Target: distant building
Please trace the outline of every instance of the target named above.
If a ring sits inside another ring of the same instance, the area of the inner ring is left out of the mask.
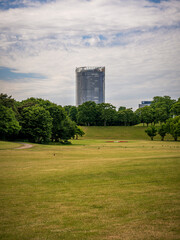
[[[76,68],[76,106],[80,105],[85,102],[89,101],[93,101],[98,104],[98,103],[102,103],[105,102],[105,67],[78,67],[80,68]]]
[[[139,108],[145,107],[146,106],[150,106],[152,102],[153,101],[141,101],[141,104],[139,104]]]

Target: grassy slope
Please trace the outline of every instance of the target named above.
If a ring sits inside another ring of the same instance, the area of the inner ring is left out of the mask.
[[[0,150],[6,149],[10,149],[17,148],[21,146],[21,144],[19,143],[12,142],[0,141]]]
[[[134,126],[126,127],[122,126],[118,126],[94,127],[96,126],[84,127],[85,126],[81,127],[85,133],[85,137],[84,135],[83,139],[110,139],[129,140],[149,140],[149,138],[147,134],[145,133],[145,129],[148,127],[138,126]],[[169,135],[164,138],[167,140],[172,140],[172,137]],[[158,135],[153,139],[158,140],[160,140],[160,136]]]
[[[0,206],[0,220],[1,224],[0,239],[7,240],[31,240],[57,239],[68,240],[95,240],[120,239],[127,240],[142,239],[146,240],[157,239],[167,240],[180,238],[179,227],[179,217],[178,213],[180,202],[178,196],[179,192],[178,185],[180,181],[180,146],[179,142],[141,141],[128,141],[128,143],[108,143],[104,140],[74,140],[74,146],[56,146],[36,145],[31,149],[25,150],[9,149],[13,146],[4,143],[7,149],[0,150]]]

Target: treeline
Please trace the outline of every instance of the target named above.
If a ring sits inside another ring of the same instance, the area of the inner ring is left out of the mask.
[[[180,97],[177,101],[168,96],[161,97],[157,96],[158,97],[154,97],[151,106],[147,106],[138,109],[134,111],[130,108],[126,109],[126,107],[120,106],[118,110],[116,110],[116,107],[111,104],[107,103],[96,104],[92,101],[86,102],[81,105],[77,107],[73,106],[65,106],[64,108],[70,118],[74,121],[79,125],[92,126],[130,126],[135,125],[140,123],[148,125],[151,124],[162,123],[166,122],[169,118],[180,115]]]
[[[149,124],[154,125],[157,123],[165,123],[174,116],[180,116],[180,97],[177,101],[168,96],[160,97],[154,97],[151,106],[145,106],[134,111],[130,108],[120,106],[118,110],[112,104],[106,103],[97,104],[91,101],[83,103],[83,104],[77,107],[69,105],[63,107],[47,100],[44,100],[40,98],[29,98],[20,102],[5,94],[0,94],[0,139],[26,139],[32,142],[43,143],[51,141],[54,142],[66,142],[72,138],[78,138],[78,136],[82,136],[84,133],[79,126],[130,126],[142,123],[148,126]]]
[[[70,119],[63,107],[53,103],[49,101],[38,98],[30,98],[26,100],[19,102],[14,100],[11,96],[7,96],[7,94],[0,94],[0,138],[3,140],[8,140],[21,139],[28,140],[32,142],[39,143],[58,142],[67,143],[69,139],[74,138],[78,138],[78,136],[82,136],[84,133],[81,128],[79,128],[75,122]]]

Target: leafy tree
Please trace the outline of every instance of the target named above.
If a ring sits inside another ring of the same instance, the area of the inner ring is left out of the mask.
[[[45,109],[46,109],[52,105],[53,103],[48,100],[45,100],[41,98],[36,98],[32,97],[25,100],[21,100],[23,101],[17,103],[17,106],[20,113],[21,113],[21,112],[24,108],[34,106],[36,105],[41,106]]]
[[[64,108],[67,114],[70,118],[71,120],[77,122],[77,116],[78,110],[76,106],[66,105],[68,106],[64,106]]]
[[[154,137],[155,136],[157,135],[157,130],[155,126],[152,126],[148,127],[145,131],[147,134],[151,139],[152,141]]]
[[[85,134],[83,130],[78,126],[76,126],[76,132],[75,135],[77,140],[80,135],[81,137]]]
[[[78,112],[77,107],[73,106],[70,108],[69,116],[72,121],[77,122],[77,114]]]
[[[131,110],[133,109],[119,108],[118,112],[117,113],[117,121],[118,125],[124,125],[126,126],[137,124],[137,117],[133,111]]]
[[[67,115],[67,114],[64,108],[53,103],[48,100],[44,100],[40,98],[30,98],[23,101],[18,104],[19,111],[21,114],[21,122],[23,122],[24,118],[24,110],[28,107],[43,107],[44,110],[48,111],[49,114],[50,112],[50,117],[52,118],[52,122],[51,133],[50,137],[52,141],[61,142],[67,141],[69,139],[74,136],[74,131],[76,130],[71,131],[74,127],[74,123],[72,123]],[[38,140],[33,138],[31,141],[42,142],[47,142],[49,137],[47,138],[41,138],[41,140]],[[34,128],[31,130],[34,131]],[[69,134],[71,133],[73,132],[73,134]]]
[[[67,118],[61,123],[61,128],[58,132],[58,135],[60,139],[60,141],[65,143],[68,142],[69,139],[74,138],[74,137],[76,134],[76,123],[72,121],[69,117],[65,117]]]
[[[126,109],[125,111],[127,120],[127,125],[129,126],[133,125],[137,123],[136,117],[133,111],[131,110],[133,109],[128,108],[130,109]]]
[[[17,135],[19,132],[21,128],[18,121],[16,119],[14,111],[13,112],[12,108],[9,108],[2,105],[0,105],[0,135],[1,139],[8,139],[12,137],[13,135]]]
[[[166,125],[167,132],[171,134],[173,137],[175,141],[177,141],[179,136],[180,136],[180,116],[176,116],[178,117],[168,119]]]
[[[154,122],[166,122],[166,120],[172,116],[171,111],[172,106],[176,101],[172,99],[168,96],[160,97],[161,96],[157,96],[155,97],[154,97],[152,102],[151,105],[151,106],[154,110]]]
[[[166,136],[167,130],[166,124],[164,123],[160,124],[162,125],[157,129],[159,135],[161,136],[161,140],[163,141],[165,136]]]
[[[162,123],[167,121],[166,120],[170,117],[169,116],[165,108],[166,107],[161,106],[163,107],[157,108],[155,108],[154,111],[154,123],[158,123],[158,122]]]
[[[9,96],[6,94],[1,93],[0,96],[0,105],[10,108],[12,108],[12,109],[15,113],[16,118],[18,118],[19,115],[18,110],[16,104],[18,102],[14,101],[16,100],[11,97],[13,96]]]
[[[67,117],[67,115],[63,107],[59,106],[55,104],[51,103],[51,104],[47,109],[49,112],[52,118],[52,126],[53,124],[52,129],[51,140],[54,141],[58,142],[59,141],[61,136],[61,132],[63,128],[63,124]]]
[[[22,128],[22,132],[24,135],[24,136],[28,138],[28,140],[33,142],[40,143],[47,142],[50,140],[52,127],[52,119],[50,115],[49,111],[48,111],[42,107],[37,105],[34,106],[23,108],[21,115],[22,117],[21,122]]]
[[[68,116],[69,116],[71,107],[73,106],[71,105],[68,105],[64,106],[64,108]]]
[[[126,107],[122,106],[120,106],[118,110],[119,111],[126,110]]]
[[[86,126],[94,125],[96,121],[97,113],[96,103],[92,101],[88,101],[84,103],[83,104],[78,106],[78,110],[77,119],[78,124],[83,125],[88,125]]]
[[[177,102],[172,105],[171,110],[172,115],[179,116],[180,114],[180,97]]]
[[[127,119],[126,108],[125,110],[121,110],[117,112],[117,119],[118,125],[125,125],[126,127],[127,123]]]
[[[70,110],[69,116],[71,119],[71,120],[76,122],[77,124],[77,114],[78,112],[77,107],[73,106],[72,106]]]
[[[1,93],[0,96],[0,105],[2,105],[9,108],[13,108],[11,109],[15,108],[15,100],[11,97],[13,96],[9,96],[6,94]]]
[[[97,105],[98,110],[100,114],[99,119],[100,117],[100,119],[103,123],[104,126],[108,125],[106,124],[110,125],[113,125],[113,122],[115,118],[116,110],[115,106],[111,105],[113,104],[105,103],[101,103]]]
[[[144,123],[146,123],[148,127],[148,124],[153,122],[154,118],[153,114],[153,110],[151,106],[146,106],[138,109],[137,109],[135,113],[136,113],[136,114],[139,118],[141,122],[144,126]]]
[[[52,141],[56,141],[56,142],[60,141],[63,142],[67,142],[69,139],[74,138],[76,131],[76,123],[70,119],[66,112],[64,108],[53,103],[51,103],[51,104],[47,109],[50,113],[51,116],[53,120],[52,134],[51,137]]]

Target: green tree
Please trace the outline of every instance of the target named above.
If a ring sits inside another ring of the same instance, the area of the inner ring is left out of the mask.
[[[15,101],[16,100],[11,97],[13,96],[9,96],[6,94],[1,93],[0,96],[0,105],[10,108],[14,111],[16,119],[20,118],[19,117],[19,113],[17,107],[17,102]]]
[[[175,141],[177,141],[179,136],[180,136],[180,116],[176,116],[175,118],[171,118],[167,120],[166,125],[167,132],[172,135]]]
[[[53,124],[52,129],[51,140],[57,142],[59,141],[61,136],[61,132],[63,128],[64,121],[67,119],[67,115],[63,107],[59,106],[55,104],[51,103],[51,104],[47,109],[49,112],[53,120],[52,121],[52,126]]]
[[[130,126],[131,125],[137,124],[137,117],[134,112],[133,112],[131,108],[130,109],[122,108],[123,107],[119,108],[118,112],[117,113],[117,120],[116,120],[118,125]]]
[[[126,107],[122,106],[120,106],[118,110],[119,111],[126,110]]]
[[[97,108],[99,113],[100,113],[99,117],[101,121],[102,121],[104,126],[108,125],[106,124],[110,125],[114,125],[113,124],[115,118],[116,110],[115,106],[111,105],[113,104],[105,103],[99,103],[101,104],[97,104]]]
[[[37,105],[29,107],[27,107],[22,110],[21,117],[22,117],[21,122],[22,128],[22,132],[26,138],[30,141],[38,143],[49,142],[51,136],[52,124],[52,119],[50,115],[49,111],[48,111],[42,107]]]
[[[76,126],[76,132],[75,135],[77,140],[80,135],[81,137],[86,133],[78,126]]]
[[[153,139],[157,134],[157,130],[155,126],[151,126],[149,127],[144,131],[148,134],[147,135],[151,138],[152,141]]]
[[[17,135],[19,132],[21,128],[18,121],[16,119],[14,111],[10,108],[6,107],[2,105],[0,105],[0,135],[1,139],[8,139],[12,137],[13,135]]]
[[[121,110],[117,112],[117,119],[118,125],[125,125],[126,127],[127,123],[128,120],[127,119],[126,109],[125,110]]]
[[[13,96],[9,96],[6,94],[1,93],[0,96],[0,105],[2,105],[6,107],[11,108],[12,108],[14,111],[16,107],[15,100],[11,97]]]
[[[32,97],[25,100],[20,101],[22,102],[17,102],[18,111],[21,113],[21,112],[24,108],[34,106],[36,105],[41,106],[45,109],[49,108],[53,103],[48,100],[45,100],[41,98],[36,98]]]
[[[160,97],[161,96],[157,96],[153,98],[153,102],[152,100],[151,106],[154,110],[154,121],[155,123],[160,122],[164,122],[172,116],[171,111],[172,106],[176,101],[172,99],[168,96]]]
[[[68,105],[64,106],[64,108],[68,116],[69,116],[71,107],[73,106],[71,105]]]
[[[144,123],[146,123],[148,127],[148,124],[153,122],[154,119],[153,110],[151,106],[147,106],[137,109],[135,113],[139,118],[141,122],[144,126]]]
[[[96,121],[97,113],[96,103],[92,101],[88,101],[84,103],[83,104],[78,106],[78,110],[77,119],[78,124],[83,125],[88,125],[86,126],[95,125]]]
[[[70,118],[72,121],[77,122],[77,116],[78,110],[76,106],[66,105],[68,106],[64,106],[64,108],[67,114]]]
[[[39,98],[28,98],[28,99],[21,101],[23,102],[18,103],[19,112],[21,113],[21,122],[23,122],[24,116],[24,110],[28,107],[43,107],[44,109],[45,110],[49,112],[52,119],[51,139],[51,141],[62,142],[66,141],[75,135],[71,134],[74,130],[72,131],[74,127],[74,123],[71,122],[64,108],[61,106],[53,103],[48,100],[46,100]],[[47,139],[42,139],[42,142],[49,141],[47,137]],[[40,141],[38,140],[31,140],[34,141]]]
[[[58,132],[58,135],[60,139],[60,141],[65,143],[69,141],[68,140],[75,137],[76,133],[76,123],[74,122],[67,116],[65,120],[61,123],[61,128]]]
[[[125,123],[129,126],[136,124],[137,124],[136,116],[132,109],[130,108],[125,110],[127,121],[127,123]]]
[[[167,130],[166,124],[164,123],[163,122],[159,128],[158,126],[157,132],[158,130],[158,134],[161,136],[161,140],[163,141],[165,136],[166,136]]]
[[[74,137],[76,133],[76,127],[77,127],[75,122],[71,120],[69,116],[67,116],[67,114],[64,108],[55,104],[51,103],[51,106],[47,107],[47,109],[50,113],[51,116],[53,120],[52,134],[51,137],[52,141],[61,142],[67,142],[69,139],[74,138]]]
[[[180,114],[180,97],[177,102],[172,105],[171,110],[172,115],[177,116],[179,116]]]
[[[70,109],[69,116],[71,120],[77,123],[77,115],[78,111],[76,106],[72,106]]]

